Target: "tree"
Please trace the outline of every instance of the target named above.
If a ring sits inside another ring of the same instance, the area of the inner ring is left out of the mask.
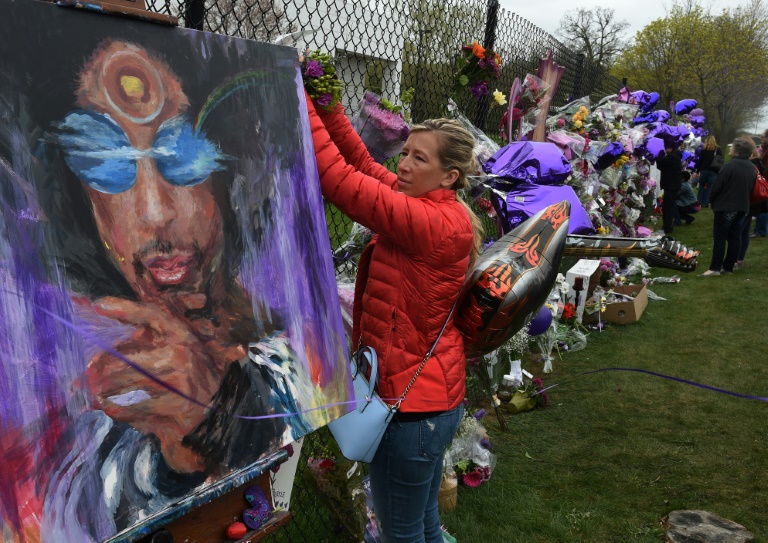
[[[632,88],[658,92],[661,98],[659,107],[665,108],[670,101],[686,98],[695,98],[705,113],[709,130],[722,142],[730,141],[740,127],[750,123],[751,118],[768,102],[768,87],[764,83],[768,77],[768,38],[764,25],[766,7],[763,0],[753,0],[747,6],[725,9],[720,14],[714,15],[705,10],[694,0],[688,0],[684,3],[676,5],[664,19],[654,21],[637,34],[634,44],[623,52],[613,70],[614,75],[627,77]]]
[[[574,13],[568,13],[562,17],[557,34],[564,38],[565,45],[577,52],[585,55],[586,59],[591,62],[605,67],[609,66],[614,58],[622,51],[626,43],[624,36],[631,23],[624,20],[615,20],[615,11],[610,8],[597,7],[593,9],[580,8]]]

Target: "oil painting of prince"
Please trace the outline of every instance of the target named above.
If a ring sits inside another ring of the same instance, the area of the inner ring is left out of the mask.
[[[344,356],[346,349],[296,52],[287,48],[71,10],[33,1],[0,0],[0,422],[0,507],[3,541],[102,542],[340,416],[353,393]]]

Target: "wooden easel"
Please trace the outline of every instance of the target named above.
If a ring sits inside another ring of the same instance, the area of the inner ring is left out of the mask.
[[[273,518],[258,530],[249,531],[244,538],[235,541],[225,538],[225,529],[231,522],[240,521],[243,510],[249,507],[244,497],[245,488],[257,483],[264,491],[266,496],[270,496],[269,473],[260,475],[256,480],[248,482],[220,497],[190,512],[184,516],[168,524],[160,532],[140,539],[138,543],[161,543],[163,538],[167,541],[191,543],[254,543],[260,540],[288,522],[291,516],[288,511],[279,511],[275,513]],[[170,534],[166,536],[162,532]]]
[[[56,4],[63,7],[70,7],[112,15],[127,17],[172,26],[178,26],[178,18],[158,13],[147,11],[145,5],[144,0],[109,0],[105,1],[91,0],[55,0]]]

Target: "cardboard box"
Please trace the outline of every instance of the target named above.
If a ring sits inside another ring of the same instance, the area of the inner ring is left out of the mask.
[[[576,306],[577,321],[581,322],[585,304],[587,300],[598,285],[600,277],[599,260],[581,259],[566,273],[566,281],[570,287],[568,294],[568,301]],[[576,292],[573,287],[577,281],[577,277],[581,279],[582,289],[579,293],[579,303],[575,304]]]
[[[623,302],[609,303],[600,317],[601,321],[617,324],[630,324],[638,321],[642,314],[648,303],[647,290],[645,285],[623,285],[621,286],[612,287],[612,290],[617,293],[634,296],[634,300]],[[584,315],[583,323],[597,323],[598,319],[597,312],[590,315]]]

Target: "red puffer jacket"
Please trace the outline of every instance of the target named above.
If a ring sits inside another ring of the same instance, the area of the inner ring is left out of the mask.
[[[397,177],[372,159],[340,107],[330,113],[324,112],[322,121],[311,102],[307,100],[323,195],[345,214],[377,234],[361,256],[355,289],[353,345],[357,345],[362,332],[362,344],[372,346],[378,354],[380,373],[378,391],[382,398],[395,399],[402,394],[442,327],[465,279],[473,242],[473,233],[468,213],[450,189],[436,189],[417,198],[407,196],[397,191]],[[465,369],[464,342],[457,328],[450,321],[431,359],[427,363],[401,406],[402,412],[430,412],[448,410],[462,402],[465,394]]]

